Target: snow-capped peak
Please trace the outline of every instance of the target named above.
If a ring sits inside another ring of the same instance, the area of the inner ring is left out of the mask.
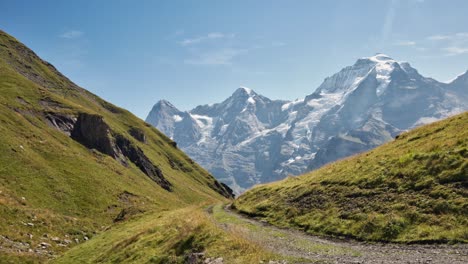
[[[241,104],[245,104],[244,103],[255,105],[256,101],[255,99],[258,98],[258,94],[253,91],[252,89],[244,87],[240,87],[235,91],[231,97],[232,102],[241,102]]]
[[[253,91],[252,89],[245,87],[241,86],[241,87],[238,88],[242,90],[243,90],[249,95],[251,95]]]
[[[161,100],[160,100],[156,103],[154,107],[158,107],[158,106],[162,108],[165,107],[175,109],[177,109],[177,111],[179,111],[174,105],[168,101],[163,99]]]
[[[251,97],[257,95],[252,89],[245,87],[240,86],[233,94],[233,97],[239,97],[237,96],[246,97]]]
[[[385,89],[391,80],[391,74],[396,66],[397,62],[385,54],[377,53],[376,55],[369,57],[364,57],[357,60],[355,64],[344,68],[339,72],[330,77],[326,78],[322,84],[317,90],[318,93],[346,93],[351,91],[357,87],[371,72],[375,71],[375,76],[381,85],[376,92],[380,95]]]

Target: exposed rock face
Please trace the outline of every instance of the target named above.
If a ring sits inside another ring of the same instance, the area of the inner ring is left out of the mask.
[[[115,145],[112,139],[110,129],[108,125],[104,121],[102,116],[84,113],[80,113],[71,134],[72,138],[89,148],[93,148],[103,153],[111,156],[124,163],[125,159],[122,159],[122,154],[118,148]]]
[[[142,210],[136,207],[131,206],[131,207],[126,208],[122,209],[113,221],[114,223],[117,222],[123,221],[129,219],[131,216],[139,214],[143,212]]]
[[[149,159],[139,147],[134,145],[130,140],[121,135],[117,135],[113,136],[111,130],[104,120],[102,116],[85,113],[80,113],[77,118],[70,115],[62,115],[54,113],[47,113],[45,117],[48,121],[49,125],[65,133],[78,142],[89,148],[97,150],[114,158],[125,166],[129,165],[127,159],[138,167],[145,174],[159,185],[166,190],[171,191],[172,184],[165,178],[161,170],[149,160]],[[128,132],[138,140],[142,142],[146,142],[146,138],[143,132],[137,128],[133,128]]]
[[[235,199],[235,194],[233,190],[227,185],[223,183],[218,181],[214,181],[213,184],[209,184],[210,187],[215,190],[220,194],[227,198],[233,199],[234,197]]]
[[[138,128],[133,127],[128,131],[130,135],[131,135],[136,139],[141,142],[146,144],[146,136],[142,130]]]
[[[69,136],[71,136],[71,133],[77,120],[77,118],[73,116],[69,115],[63,115],[51,112],[47,113],[45,117],[46,117],[47,123],[51,126],[63,132]]]
[[[222,186],[225,191],[226,192],[220,192],[220,194],[221,194],[227,198],[235,198],[235,194],[234,192],[229,186],[222,182],[216,181],[216,183],[218,183]]]
[[[171,192],[171,185],[163,175],[162,171],[150,161],[139,147],[133,145],[128,139],[121,135],[116,135],[116,143],[118,147],[125,157],[126,157],[132,162],[143,172],[163,188]]]

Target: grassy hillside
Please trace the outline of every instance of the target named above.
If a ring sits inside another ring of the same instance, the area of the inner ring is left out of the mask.
[[[159,214],[146,215],[142,218],[129,221],[97,236],[92,240],[70,250],[52,263],[162,263],[196,263],[188,261],[192,252],[192,260],[197,253],[203,252],[203,258],[215,259],[222,257],[225,263],[260,263],[261,260],[274,259],[273,254],[266,252],[262,247],[247,240],[235,230],[224,231],[218,227],[213,219],[205,211],[201,211],[194,206]]]
[[[291,177],[275,183],[257,186],[238,198],[234,205],[239,211],[265,220],[275,225],[298,228],[312,234],[351,237],[364,240],[374,240],[400,242],[468,242],[468,112],[401,134],[396,140],[365,153],[330,164],[300,177]]]
[[[96,234],[106,230],[119,221],[124,221],[144,213],[168,211],[194,205],[198,206],[226,200],[229,195],[228,190],[180,151],[170,139],[129,112],[113,105],[77,86],[22,44],[4,32],[0,31],[0,257],[4,261],[19,262],[44,260],[55,256],[91,238]],[[81,121],[91,116],[92,123]],[[80,121],[81,130],[75,129]]]

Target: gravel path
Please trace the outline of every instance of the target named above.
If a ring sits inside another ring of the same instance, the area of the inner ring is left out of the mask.
[[[458,245],[413,245],[382,243],[372,243],[360,242],[352,240],[339,240],[323,238],[309,235],[299,231],[287,229],[278,228],[265,223],[254,220],[238,214],[226,207],[224,210],[225,215],[224,220],[218,221],[219,225],[227,230],[235,230],[242,233],[246,238],[264,246],[265,248],[285,257],[285,259],[289,259],[288,263],[391,263],[421,263],[464,264],[468,263],[468,245],[464,244]]]

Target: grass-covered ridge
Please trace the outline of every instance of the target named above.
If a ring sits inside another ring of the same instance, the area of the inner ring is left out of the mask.
[[[224,188],[214,178],[175,147],[174,143],[157,130],[127,111],[105,101],[74,84],[13,37],[0,30],[0,259],[4,261],[20,262],[44,260],[60,254],[114,225],[114,221],[124,221],[144,213],[171,211],[188,206],[200,206],[226,200],[220,193],[226,194]],[[49,123],[48,116],[77,118],[82,113],[101,116],[114,137],[121,139],[133,148],[127,152],[138,150],[148,159],[139,160],[146,164],[150,162],[159,169],[171,186],[170,190],[164,189],[133,162],[127,159],[127,166],[101,151],[89,149]],[[131,132],[136,131],[145,137],[144,143]]]
[[[451,118],[415,129],[401,135],[395,140],[368,152],[351,157],[328,165],[302,176],[288,178],[282,181],[258,186],[239,197],[233,204],[239,211],[266,220],[274,225],[299,228],[309,233],[330,236],[343,236],[366,240],[401,242],[468,242],[468,112]]]

